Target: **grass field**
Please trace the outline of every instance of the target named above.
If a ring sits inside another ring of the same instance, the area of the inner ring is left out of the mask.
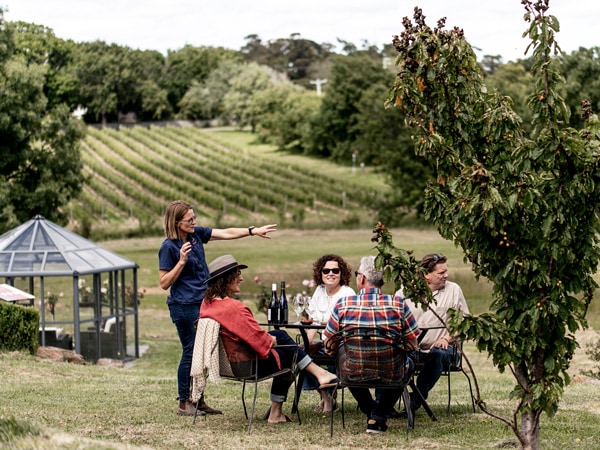
[[[271,283],[285,280],[288,287],[288,296],[302,289],[302,280],[312,278],[312,264],[317,258],[326,253],[341,254],[354,269],[358,266],[361,256],[375,254],[371,229],[349,230],[307,230],[281,229],[272,235],[273,239],[246,238],[235,241],[212,241],[205,246],[206,254],[209,261],[225,253],[232,253],[237,259],[250,267],[244,271],[245,282],[242,287],[242,293],[249,302],[260,292],[260,287],[253,280],[257,275],[265,287],[270,288]],[[477,314],[487,311],[491,296],[492,286],[486,279],[476,280],[469,264],[464,262],[461,250],[452,243],[441,238],[435,230],[396,229],[392,231],[395,245],[401,248],[413,250],[416,256],[420,257],[431,252],[441,252],[448,257],[450,279],[460,284],[464,292],[472,313]],[[163,238],[106,241],[101,245],[137,262],[140,267],[139,274],[139,285],[147,290],[149,296],[158,295],[158,302],[162,307],[166,293],[159,288],[157,270],[157,253]],[[591,328],[600,329],[600,303],[596,300],[591,305],[588,317]],[[142,299],[142,307],[147,306],[148,300]]]
[[[452,376],[452,414],[446,415],[446,390],[443,378],[431,393],[430,402],[439,420],[433,423],[423,411],[418,412],[415,429],[406,437],[403,422],[393,419],[390,431],[384,435],[374,436],[365,434],[365,418],[358,412],[352,396],[346,395],[346,429],[342,428],[340,415],[336,415],[334,437],[330,441],[328,417],[313,412],[318,396],[313,392],[306,393],[301,400],[302,426],[296,423],[271,426],[259,419],[268,405],[269,382],[261,385],[254,429],[249,434],[240,402],[241,384],[232,382],[208,383],[207,403],[224,410],[224,416],[209,417],[193,426],[190,418],[176,416],[176,370],[179,357],[179,343],[165,304],[165,294],[157,283],[157,252],[162,238],[105,241],[101,245],[136,261],[139,266],[139,285],[147,291],[140,308],[140,340],[146,350],[141,358],[121,368],[53,363],[20,353],[0,354],[1,379],[0,386],[0,449],[133,449],[146,448],[172,450],[201,448],[312,449],[322,448],[477,449],[515,447],[512,432],[499,422],[481,413],[470,412],[466,381],[460,374]],[[310,278],[312,262],[326,252],[340,253],[355,269],[361,256],[374,253],[370,230],[306,231],[281,229],[269,240],[250,238],[226,242],[211,242],[206,247],[208,260],[228,252],[250,267],[244,271],[242,290],[246,295],[245,302],[253,308],[259,287],[252,279],[258,275],[265,285],[285,279],[291,293],[300,288],[302,280]],[[597,426],[600,413],[600,390],[597,383],[581,381],[567,387],[558,414],[552,418],[543,416],[541,425],[542,449],[600,449]],[[451,279],[460,282],[473,313],[485,312],[491,288],[485,281],[475,282],[469,267],[463,263],[460,251],[433,231],[393,230],[396,246],[415,250],[417,256],[432,251],[448,254]],[[466,353],[475,370],[482,399],[497,412],[509,416],[513,405],[509,398],[514,382],[510,374],[499,374],[485,354],[479,353],[467,342]],[[587,330],[577,334],[582,348],[576,353],[570,372],[574,377],[594,365],[584,351],[587,344],[598,338],[594,331]],[[590,315],[591,323],[598,329],[596,308]],[[289,401],[283,408],[289,414]]]

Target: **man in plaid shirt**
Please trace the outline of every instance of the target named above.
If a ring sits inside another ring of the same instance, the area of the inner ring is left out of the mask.
[[[404,350],[409,351],[418,347],[417,338],[419,330],[411,311],[401,296],[384,295],[381,289],[384,283],[382,271],[376,270],[374,256],[362,257],[356,276],[358,295],[340,298],[334,307],[323,335],[325,342],[324,348],[327,353],[336,353],[339,340],[334,334],[343,329],[349,329],[357,327],[381,327],[404,337]],[[391,415],[394,406],[402,393],[402,389],[385,389],[379,388],[375,390],[375,399],[373,399],[368,388],[350,388],[361,410],[368,417],[367,433],[381,433],[387,430],[387,418]],[[413,369],[412,361],[407,357],[405,364],[395,366],[394,373],[390,374],[392,379],[402,378],[407,381]],[[382,360],[385,369],[390,360],[377,355],[375,348],[372,354],[368,355],[367,361],[373,362],[371,369],[377,370],[381,373],[382,365],[375,362]],[[369,367],[355,367],[355,376],[358,381],[364,381],[363,377],[368,377]]]

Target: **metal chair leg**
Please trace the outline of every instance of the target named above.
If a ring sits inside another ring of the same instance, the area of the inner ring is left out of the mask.
[[[196,421],[197,416],[199,408],[199,401],[197,401],[196,404],[193,420],[192,424],[194,425]]]
[[[305,375],[303,371],[299,371],[297,378],[297,382],[294,391],[295,393],[291,411],[292,413],[296,413],[297,409],[298,409],[299,399],[302,392],[303,380],[304,382]]]
[[[450,381],[451,376],[451,372],[449,371],[448,370],[447,379],[448,396],[447,411],[447,415],[450,416],[451,396],[451,379]]]
[[[414,429],[414,417],[410,398],[410,394],[406,386],[403,391],[401,396],[404,404],[404,408],[406,412],[407,417],[406,428],[406,432],[407,436],[411,428]]]
[[[454,371],[449,371],[447,375],[448,379],[448,394],[447,413],[448,417],[450,415],[451,401],[451,381],[450,379],[452,372],[457,372],[459,371],[463,373],[468,382],[471,402],[473,413],[477,412],[476,411],[473,393],[471,380],[467,373],[461,368]]]
[[[433,421],[437,421],[437,419],[435,415],[427,403],[425,399],[418,388],[416,386],[413,379],[409,382],[409,387],[410,385],[411,389],[414,394],[419,396],[421,403],[421,404],[429,416],[432,420]]]
[[[341,407],[342,425],[344,429],[345,427],[345,414],[344,410],[345,394],[345,389],[342,388],[342,400]]]
[[[477,412],[476,411],[475,407],[475,403],[473,393],[471,380],[467,373],[463,370],[465,369],[461,369],[461,371],[465,376],[467,379],[469,385],[470,395],[472,406],[473,413]]]
[[[335,408],[332,407],[330,413],[330,438],[334,437],[333,436],[333,424],[334,418]],[[337,390],[337,385],[336,385],[333,391],[332,396],[333,398],[336,394]],[[342,400],[342,418],[343,416],[343,398]],[[342,398],[343,396],[343,389],[342,391]]]
[[[249,419],[248,433],[251,429],[254,416],[256,400],[257,397],[258,383],[256,380],[254,383],[254,394],[252,406],[251,415]],[[244,407],[245,409],[245,404]]]
[[[246,419],[248,419],[247,406],[246,408],[245,399],[245,392],[246,382],[244,379],[242,389],[242,402]]]

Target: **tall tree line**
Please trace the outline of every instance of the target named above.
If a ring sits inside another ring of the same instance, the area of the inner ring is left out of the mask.
[[[83,124],[72,117],[70,108],[62,102],[50,101],[45,91],[54,80],[55,73],[51,70],[48,55],[44,56],[50,44],[39,41],[26,42],[14,27],[4,24],[3,11],[0,7],[0,231],[5,231],[39,214],[53,221],[63,221],[65,216],[62,206],[79,193],[82,183],[79,143],[84,134]],[[49,39],[51,34],[46,31],[46,35]]]
[[[336,46],[326,43],[320,44],[295,34],[288,37],[265,42],[257,35],[249,35],[241,50],[187,45],[164,55],[157,51],[143,51],[101,41],[81,43],[60,39],[46,26],[11,21],[2,25],[10,55],[36,74],[46,109],[62,108],[66,115],[79,107],[85,108],[85,122],[119,122],[124,115],[133,113],[138,121],[181,119],[215,121],[221,124],[233,124],[253,130],[259,141],[274,144],[282,150],[332,159],[340,163],[377,167],[394,188],[392,193],[379,207],[381,220],[393,226],[406,213],[421,215],[424,201],[423,191],[433,172],[426,161],[414,159],[412,138],[400,109],[385,109],[384,102],[396,72],[395,51],[391,43],[381,49],[364,42],[360,48],[349,42],[339,41]],[[580,104],[584,94],[592,103],[592,107],[600,106],[598,49],[581,49],[571,54],[556,57],[559,67],[567,81],[563,94],[570,112],[570,125],[581,126]],[[531,84],[531,61],[523,60],[502,64],[500,56],[487,55],[480,63],[487,87],[504,95],[524,122],[523,129],[529,130],[532,116],[527,105],[527,93]],[[322,80],[322,95],[318,96],[313,80]]]

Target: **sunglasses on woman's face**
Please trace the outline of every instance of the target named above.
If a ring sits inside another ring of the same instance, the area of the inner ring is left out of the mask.
[[[340,269],[338,268],[323,268],[322,270],[322,274],[326,275],[330,273],[331,272],[334,274],[338,274],[340,273]]]

